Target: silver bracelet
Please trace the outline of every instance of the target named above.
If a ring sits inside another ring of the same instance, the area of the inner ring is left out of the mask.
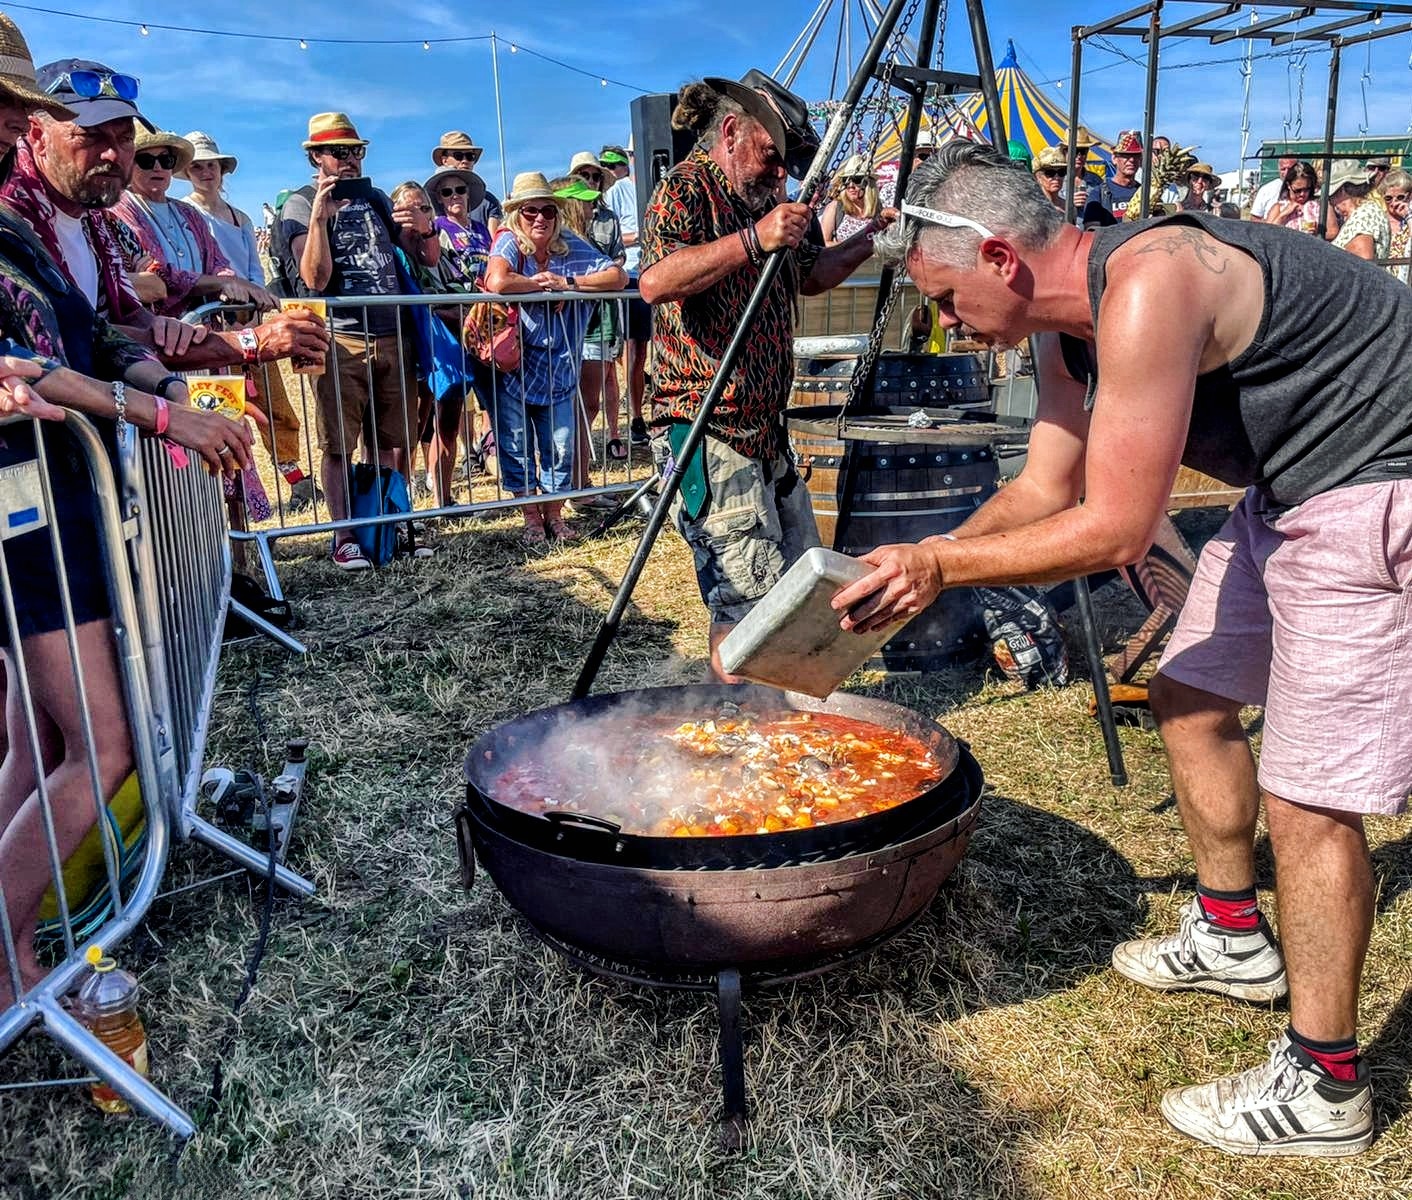
[[[127,408],[126,389],[125,383],[120,380],[114,380],[111,385],[112,396],[116,411],[117,431],[120,439],[124,434],[127,421],[126,412]]]

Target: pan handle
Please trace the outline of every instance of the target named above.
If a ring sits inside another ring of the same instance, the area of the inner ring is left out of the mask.
[[[621,826],[604,818],[568,810],[550,809],[542,813],[543,818],[555,826],[578,825],[597,831],[615,834],[621,832]]]
[[[469,807],[463,806],[457,810],[455,818],[460,880],[464,890],[470,891],[474,883],[476,866],[475,853],[472,837],[472,817]]]

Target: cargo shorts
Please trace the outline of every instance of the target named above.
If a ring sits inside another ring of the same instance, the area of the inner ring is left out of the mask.
[[[692,551],[700,593],[714,624],[737,624],[806,551],[821,544],[807,487],[784,455],[766,462],[741,455],[724,442],[707,435],[703,447],[710,498],[697,519],[687,516],[680,492],[673,501],[671,517]],[[661,470],[671,454],[665,433],[655,433],[652,443],[654,461]]]

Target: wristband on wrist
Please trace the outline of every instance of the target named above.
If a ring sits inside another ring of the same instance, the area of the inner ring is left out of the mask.
[[[238,331],[237,339],[241,352],[243,362],[249,365],[259,364],[260,343],[254,329],[245,328]]]
[[[159,437],[166,434],[170,421],[170,406],[165,397],[160,394],[154,394],[154,405],[155,411],[153,432]]]

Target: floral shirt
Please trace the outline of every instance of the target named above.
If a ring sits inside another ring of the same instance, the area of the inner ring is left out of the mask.
[[[1367,199],[1356,207],[1343,224],[1333,244],[1337,248],[1346,248],[1355,237],[1366,234],[1372,238],[1374,245],[1374,257],[1380,259],[1389,257],[1391,230],[1386,210],[1374,200]]]
[[[1412,249],[1412,220],[1406,220],[1391,234],[1389,258],[1409,258],[1409,249]],[[1407,284],[1409,277],[1409,269],[1407,264],[1394,264],[1387,267],[1388,271],[1402,282]]]
[[[822,248],[822,235],[816,220],[799,247],[789,252],[767,295],[710,422],[710,433],[747,457],[763,460],[776,458],[784,448],[783,416],[791,386],[795,306],[803,282],[809,276]],[[760,268],[748,264],[701,293],[654,307],[654,366],[648,384],[655,422],[692,420],[708,392],[721,359],[760,276]],[[642,222],[642,271],[679,249],[703,245],[738,233],[757,219],[729,183],[723,171],[704,151],[696,150],[657,186]]]

